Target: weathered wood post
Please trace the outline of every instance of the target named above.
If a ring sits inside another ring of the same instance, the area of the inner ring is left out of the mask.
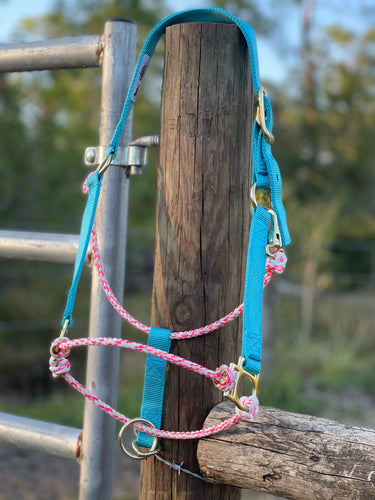
[[[250,218],[250,173],[252,98],[250,67],[245,41],[237,28],[228,24],[190,23],[169,27],[166,33],[164,81],[162,96],[162,107],[155,267],[151,324],[180,331],[196,328],[218,319],[235,308],[242,301]],[[210,409],[222,399],[222,395],[208,379],[184,369],[169,365],[165,394],[163,428],[171,430],[199,430]],[[153,457],[141,463],[141,499],[239,499],[240,490],[231,486],[211,485],[184,473],[179,474]],[[194,339],[172,342],[172,352],[213,369],[222,364],[238,360],[242,321],[238,320],[215,333]],[[173,441],[163,440],[161,456],[168,460],[184,464],[184,468],[199,474],[195,441]]]
[[[198,459],[203,473],[211,480],[269,493],[293,500],[340,499],[375,499],[375,430],[347,426],[334,421],[308,415],[298,414],[270,408],[261,407],[255,421],[251,423],[243,421],[236,424],[235,428],[215,436],[200,440],[198,448]],[[211,426],[228,418],[234,409],[226,402],[215,407],[206,419],[205,426]]]

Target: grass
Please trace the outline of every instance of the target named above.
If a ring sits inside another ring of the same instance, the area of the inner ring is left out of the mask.
[[[314,328],[310,337],[298,328],[299,300],[290,298],[281,301],[275,311],[274,321],[276,326],[273,345],[273,357],[272,376],[265,379],[263,404],[295,411],[299,411],[336,418],[343,417],[343,407],[347,408],[345,399],[353,398],[353,394],[366,396],[375,390],[375,381],[372,374],[375,361],[375,340],[373,334],[375,316],[371,298],[366,295],[355,294],[335,295],[322,296],[315,304]],[[357,411],[354,404],[353,411]]]

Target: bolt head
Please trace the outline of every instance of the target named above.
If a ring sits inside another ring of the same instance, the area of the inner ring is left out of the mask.
[[[95,162],[96,154],[96,152],[94,148],[87,148],[85,152],[85,162],[91,164]]]

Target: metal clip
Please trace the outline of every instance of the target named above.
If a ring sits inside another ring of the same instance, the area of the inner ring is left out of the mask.
[[[275,211],[271,209],[267,210],[271,214],[272,218],[270,230],[268,234],[268,243],[265,248],[267,256],[274,257],[274,252],[271,251],[274,249],[278,249],[282,248],[282,242],[281,235],[278,223],[278,219],[277,215]]]
[[[113,154],[112,154],[107,157],[105,157],[98,167],[97,169],[99,177],[103,177],[101,176],[105,173],[112,161],[114,156]]]
[[[256,120],[260,127],[264,136],[269,144],[272,144],[274,141],[274,137],[268,129],[266,125],[266,115],[264,101],[265,90],[262,85],[259,90],[258,99],[258,106],[256,114]]]
[[[66,318],[63,324],[63,326],[61,332],[59,336],[59,338],[65,337],[66,334],[69,328],[70,320],[69,318]]]
[[[239,409],[243,411],[247,411],[248,407],[242,404],[239,397],[238,393],[239,387],[239,383],[242,377],[247,377],[250,381],[253,387],[252,394],[256,396],[258,387],[259,375],[252,374],[243,369],[243,366],[245,362],[245,358],[241,356],[239,360],[237,365],[233,363],[230,364],[230,369],[237,371],[238,373],[235,386],[231,391],[224,392],[224,396],[235,404]]]
[[[132,451],[127,450],[123,441],[123,436],[125,432],[128,427],[135,423],[143,423],[150,427],[155,429],[155,425],[150,421],[139,417],[128,420],[128,421],[121,429],[118,436],[119,441],[122,451],[130,457],[135,459],[140,460],[147,458],[158,453],[158,449],[159,441],[157,436],[154,436],[153,441],[151,448],[147,452],[143,452],[139,449],[135,439],[132,443],[132,447],[135,453],[130,452]]]
[[[252,207],[256,210],[258,205],[256,197],[256,189],[257,183],[255,182],[251,185],[250,194],[250,198]]]

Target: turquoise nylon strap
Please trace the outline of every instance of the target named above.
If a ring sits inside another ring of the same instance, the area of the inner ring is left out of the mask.
[[[244,36],[248,46],[254,90],[258,95],[260,87],[257,49],[255,35],[251,27],[233,15],[220,8],[187,10],[167,17],[153,29],[147,38],[140,55],[124,105],[121,117],[113,136],[107,153],[107,157],[111,154],[116,155],[118,144],[127,118],[129,114],[157,43],[167,27],[176,24],[190,22],[214,22],[236,24]],[[245,290],[243,346],[243,355],[246,360],[244,368],[253,373],[259,373],[261,353],[261,313],[263,289],[263,277],[266,259],[265,248],[267,242],[268,228],[271,217],[259,204],[252,221]],[[271,148],[255,121],[253,135],[253,179],[259,187],[270,188],[272,207],[277,214],[283,245],[287,245],[290,241],[285,212],[281,197],[281,176],[278,166],[271,153]],[[88,181],[89,195],[82,222],[81,233],[73,280],[69,294],[63,322],[68,318],[71,327],[76,290],[86,255],[101,185],[101,179],[96,171]],[[264,96],[266,115],[266,126],[272,133],[272,109],[268,98]]]
[[[243,366],[245,370],[255,375],[260,372],[261,352],[261,327],[262,311],[263,283],[267,256],[265,249],[268,238],[268,228],[271,220],[271,216],[268,211],[258,204],[257,209],[253,211],[248,252],[245,282],[244,300],[243,321],[242,355],[245,359]]]
[[[116,128],[107,153],[107,158],[112,154],[116,156],[118,144],[126,121],[130,112],[145,73],[158,42],[167,27],[176,24],[191,22],[210,22],[236,24],[241,31],[247,43],[250,59],[252,79],[255,92],[258,93],[260,88],[259,66],[255,34],[252,27],[230,13],[220,8],[205,8],[188,10],[173,14],[161,21],[150,33],[146,40],[140,55],[125,101],[120,120]],[[63,321],[69,318],[69,326],[72,326],[72,315],[77,287],[86,253],[100,189],[100,183],[97,183],[96,201],[93,205],[91,197],[89,198],[82,223],[81,236],[79,250],[76,261],[72,286],[69,295]]]
[[[69,319],[68,327],[71,327],[73,322],[73,312],[77,288],[84,263],[87,253],[88,246],[90,241],[91,231],[95,215],[97,205],[99,197],[102,180],[96,171],[88,178],[87,183],[89,193],[85,209],[82,220],[78,250],[75,263],[72,284],[68,296],[65,312],[64,312],[62,324],[64,325],[65,321]]]
[[[282,200],[282,183],[280,171],[277,163],[272,154],[271,146],[265,138],[258,123],[254,122],[252,141],[253,155],[253,164],[252,183],[256,182],[258,188],[269,189],[271,197],[272,209],[276,212],[283,245],[286,246],[290,243],[290,237],[288,229],[286,215]],[[268,130],[272,132],[273,119],[271,106],[268,98],[264,95],[264,100],[266,111],[266,125]]]
[[[232,14],[220,8],[207,8],[205,9],[196,9],[188,10],[173,14],[167,17],[162,21],[151,31],[146,40],[138,60],[132,81],[126,98],[121,117],[114,134],[107,152],[107,157],[111,154],[116,155],[118,144],[127,118],[134,102],[141,83],[157,44],[167,27],[176,24],[192,22],[211,22],[233,24],[237,25],[241,31],[247,43],[250,59],[252,79],[255,92],[258,93],[261,86],[260,82],[258,58],[256,40],[253,28]]]
[[[156,428],[160,429],[162,418],[166,369],[167,363],[165,360],[157,358],[148,354],[146,363],[143,398],[141,409],[141,418],[147,419],[154,424]],[[151,327],[148,343],[149,345],[169,353],[171,343],[170,336],[171,330],[163,329],[155,327]],[[136,444],[141,447],[149,448],[153,445],[154,436],[139,431]]]

